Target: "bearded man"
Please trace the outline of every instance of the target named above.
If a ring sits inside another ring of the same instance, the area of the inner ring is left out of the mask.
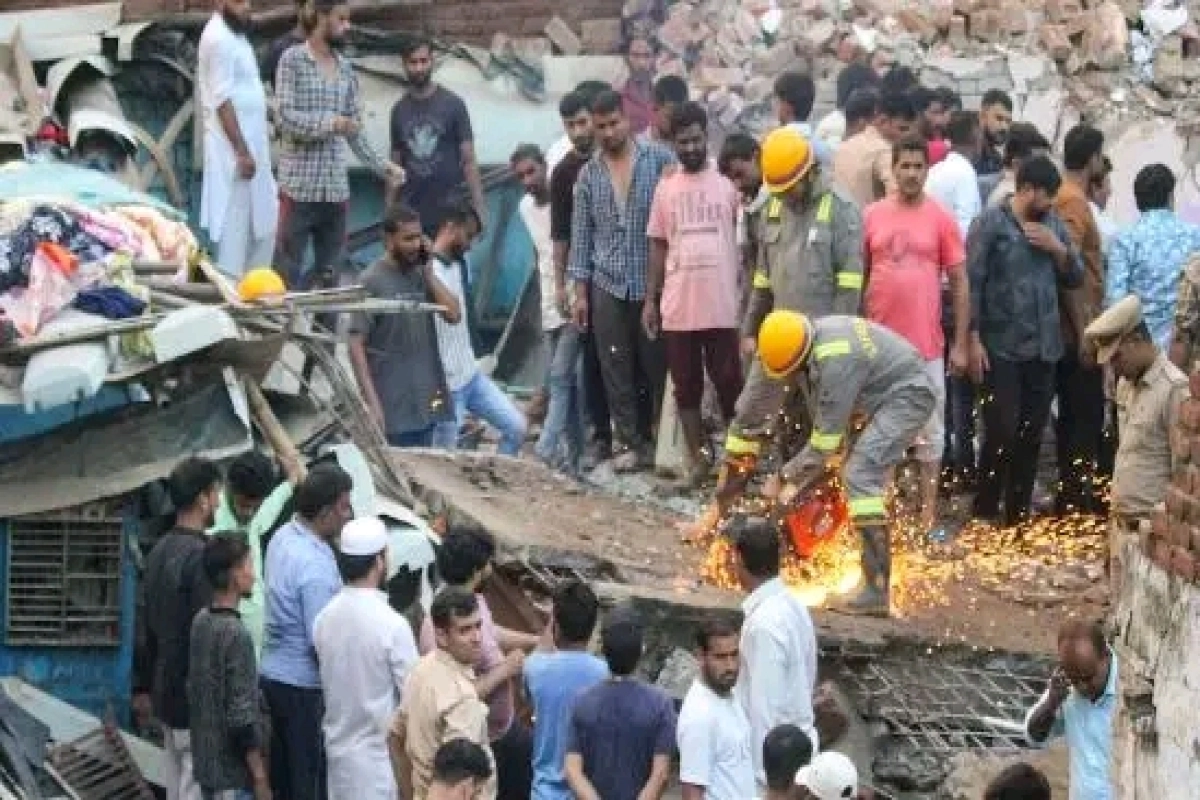
[[[246,36],[251,24],[250,0],[218,0],[216,11],[203,30],[198,53],[198,79],[204,131],[204,163],[200,223],[216,246],[217,262],[223,271],[237,277],[253,267],[270,265],[278,215],[277,188],[271,169],[266,97],[252,46]]]
[[[427,40],[418,38],[408,42],[400,52],[409,89],[392,107],[390,128],[392,159],[406,170],[407,180],[401,191],[401,201],[420,215],[425,234],[432,239],[436,232],[438,212],[448,199],[455,195],[469,193],[475,213],[484,221],[487,212],[474,145],[472,125],[466,105],[460,96],[434,81],[432,77],[434,66],[432,44]]]

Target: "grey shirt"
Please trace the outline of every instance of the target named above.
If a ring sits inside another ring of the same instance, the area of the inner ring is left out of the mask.
[[[352,316],[349,333],[363,336],[369,370],[383,410],[386,432],[391,435],[423,431],[438,422],[452,419],[451,402],[439,353],[433,317],[427,313],[360,314]],[[421,269],[402,270],[385,256],[362,272],[358,281],[372,297],[429,302],[433,300]]]
[[[987,209],[980,215],[969,239],[967,260],[973,322],[977,324],[980,337],[990,356],[1009,361],[1040,361],[1055,362],[1061,358],[1064,349],[1060,326],[1059,287],[1076,288],[1083,284],[1082,261],[1059,217],[1051,210],[1042,221],[1068,249],[1070,265],[1068,272],[1059,272],[1049,254],[1030,245],[1008,202],[998,206]]]
[[[190,728],[194,775],[200,788],[212,792],[252,788],[252,780],[246,765],[245,755],[250,749],[262,747],[258,695],[258,676],[252,640],[235,609],[205,608],[198,613],[192,625],[188,685],[186,694],[190,710]]]

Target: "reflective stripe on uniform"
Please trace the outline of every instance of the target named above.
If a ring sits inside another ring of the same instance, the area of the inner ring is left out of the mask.
[[[842,434],[838,433],[825,433],[814,430],[810,436],[809,443],[815,450],[826,453],[835,451],[840,446],[842,438]]]
[[[760,270],[755,270],[753,277],[753,289],[766,289],[768,290],[772,288],[771,280],[765,273]]]
[[[848,504],[851,517],[856,519],[863,518],[886,518],[887,513],[886,509],[885,498],[881,496],[863,497],[851,499]]]
[[[727,454],[734,455],[758,455],[760,450],[760,446],[758,442],[753,440],[743,438],[732,433],[728,433],[725,442],[725,450]]]
[[[828,224],[831,220],[832,196],[828,193],[822,196],[818,204],[816,215],[816,222],[823,224]]]
[[[782,208],[782,201],[777,197],[771,197],[768,201],[766,209],[766,215],[768,220],[777,221],[780,219]]]
[[[851,354],[851,345],[848,339],[838,339],[827,342],[820,343],[815,346],[814,351],[815,355],[818,360],[823,360],[831,357],[847,355]]]
[[[837,285],[839,289],[860,290],[863,288],[863,277],[861,273],[853,272],[839,272],[837,275]]]

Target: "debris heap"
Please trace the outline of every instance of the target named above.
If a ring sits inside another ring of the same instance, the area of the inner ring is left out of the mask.
[[[637,29],[652,28],[662,45],[659,73],[685,75],[722,129],[760,129],[768,123],[772,79],[787,69],[808,68],[819,85],[814,118],[833,107],[835,77],[842,64],[865,52],[883,51],[896,63],[914,68],[926,84],[925,64],[949,58],[975,62],[1002,61],[1010,57],[1045,56],[1053,62],[1073,105],[1101,116],[1188,116],[1200,103],[1191,99],[1193,86],[1200,83],[1200,29],[1193,21],[1200,2],[1176,3],[1169,0],[870,0],[691,0],[669,4],[660,0],[627,0],[622,19],[597,20],[584,24],[578,34],[557,17],[545,30],[546,38],[563,54],[611,54]],[[1019,77],[979,74],[971,75],[959,92],[969,107],[987,88],[1021,89]]]

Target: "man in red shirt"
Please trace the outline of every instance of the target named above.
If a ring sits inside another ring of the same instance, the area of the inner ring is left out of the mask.
[[[937,405],[917,444],[922,477],[922,522],[926,530],[941,539],[935,530],[940,469],[944,442],[945,374],[941,287],[943,275],[949,280],[954,316],[954,339],[950,352],[950,370],[956,375],[966,371],[969,349],[970,298],[964,265],[965,253],[962,237],[954,218],[938,202],[924,195],[924,187],[929,165],[926,141],[915,136],[903,138],[893,146],[892,168],[898,191],[868,206],[864,214],[864,271],[867,276],[865,306],[867,318],[890,328],[913,344],[925,359],[937,397]]]
[[[677,108],[673,117],[672,138],[681,169],[663,177],[656,186],[647,229],[650,245],[647,292],[641,320],[651,339],[662,335],[681,426],[688,451],[687,481],[698,486],[709,470],[701,408],[706,373],[713,382],[726,423],[732,420],[743,384],[738,335],[739,308],[738,287],[740,264],[737,243],[737,223],[740,210],[739,192],[708,157],[708,120],[702,105],[689,101]]]

